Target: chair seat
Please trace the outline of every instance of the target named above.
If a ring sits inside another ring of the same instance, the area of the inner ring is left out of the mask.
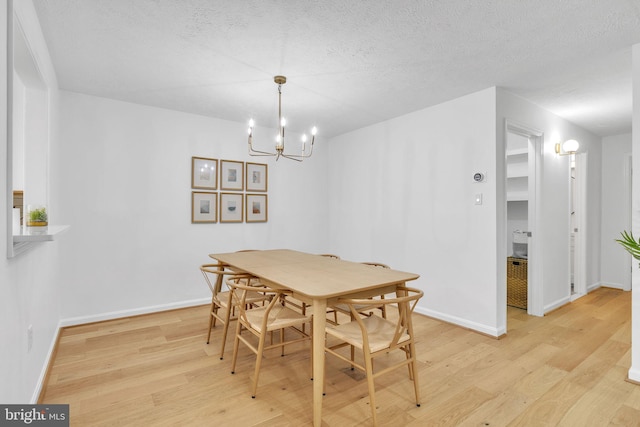
[[[380,309],[383,305],[382,303],[378,305],[364,304],[354,304],[354,307],[357,312],[365,311],[367,310]],[[348,305],[346,304],[335,304],[330,307],[338,310],[344,313],[351,314],[350,309]]]
[[[269,297],[259,292],[253,291],[248,291],[245,302],[247,304],[251,304],[264,301]],[[225,308],[228,306],[230,290],[224,292],[219,292],[215,297],[215,302],[220,306]],[[238,298],[234,293],[232,305],[236,305],[240,303]]]
[[[277,330],[293,326],[297,326],[305,322],[310,321],[311,317],[300,313],[284,306],[279,305],[272,308],[267,321],[267,331]],[[265,312],[268,307],[258,307],[260,308],[251,309],[246,311],[246,317],[252,328],[256,330],[260,333],[262,332],[262,324]]]
[[[374,352],[382,350],[388,347],[393,338],[396,331],[396,324],[389,321],[378,316],[373,315],[362,320],[368,333],[370,352]],[[328,325],[325,332],[360,349],[363,349],[363,342],[362,331],[358,323],[354,321],[333,327]],[[410,336],[404,332],[397,343],[402,343],[409,340]]]

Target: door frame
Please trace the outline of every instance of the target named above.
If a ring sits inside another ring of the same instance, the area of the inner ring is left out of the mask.
[[[624,156],[624,170],[625,186],[626,204],[625,208],[627,215],[625,227],[624,230],[632,230],[632,224],[632,168],[633,162],[632,153],[626,153]],[[632,291],[632,263],[633,259],[630,255],[625,258],[625,273],[623,285],[623,290],[628,291]]]
[[[578,230],[575,236],[574,247],[574,292],[569,291],[571,301],[574,301],[587,294],[588,291],[586,281],[586,257],[587,205],[587,194],[586,189],[587,177],[588,153],[582,153],[580,154],[575,154],[575,204],[578,211],[576,226]],[[571,200],[569,203],[569,224],[571,224],[570,216],[571,214]],[[571,256],[571,239],[568,243],[569,256]],[[569,272],[569,290],[571,285],[570,274]],[[571,235],[572,230],[570,230],[569,239]],[[569,178],[571,174],[569,170]]]
[[[543,262],[541,249],[537,239],[542,229],[540,222],[541,216],[540,205],[542,184],[544,132],[510,119],[505,119],[505,154],[505,168],[506,166],[506,140],[509,133],[516,134],[525,137],[529,140],[528,161],[529,178],[528,183],[528,227],[531,234],[528,240],[528,270],[527,279],[528,285],[527,296],[528,300],[527,311],[529,315],[544,316],[542,277],[542,266]],[[507,209],[506,184],[505,186],[505,214]],[[504,239],[503,245],[507,254],[507,239]],[[507,229],[506,216],[504,214],[504,229]],[[506,287],[506,280],[504,286]]]

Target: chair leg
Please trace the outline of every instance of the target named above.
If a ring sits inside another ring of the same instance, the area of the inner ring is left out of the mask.
[[[355,347],[352,345],[350,345],[350,353],[351,361],[354,362],[355,358]],[[351,313],[350,316],[350,318],[352,322],[355,321],[355,316],[354,318],[353,313]],[[349,368],[353,371],[355,368],[353,364],[351,364]]]
[[[212,328],[214,325],[214,321],[215,317],[210,313],[209,325],[207,339],[206,344],[209,344]]]
[[[409,346],[410,357],[412,358],[412,362],[410,364],[411,369],[412,373],[412,380],[413,380],[416,399],[416,404],[418,407],[421,405],[419,391],[417,364],[415,356],[415,343],[410,343]]]
[[[314,361],[313,354],[313,318],[311,318],[310,325],[310,335],[309,333],[310,339],[310,350],[311,354],[310,361],[311,361],[310,366],[310,378],[313,382],[313,359]]]
[[[355,347],[352,345],[350,345],[350,353],[351,361],[354,362],[355,358]],[[352,370],[356,369],[355,368],[353,364],[352,363],[350,367],[351,369]]]
[[[227,308],[226,313],[225,320],[223,330],[223,335],[222,339],[220,356],[220,360],[223,360],[223,356],[226,344],[226,341],[228,333],[229,321],[230,323],[231,310]]]
[[[281,352],[281,357],[283,357],[285,355],[284,350],[285,346],[284,344],[285,332],[284,328],[282,329],[280,329],[280,334]]]
[[[369,393],[370,403],[371,408],[372,412],[373,425],[377,426],[376,406],[375,391],[374,381],[373,374],[373,367],[372,360],[369,354],[365,350],[365,364],[367,380]]]
[[[242,326],[240,322],[239,320],[237,323],[235,338],[234,343],[231,372],[233,375],[235,372],[236,362],[238,353],[239,345],[239,336],[241,332],[241,328]]]
[[[266,339],[265,333],[260,334],[258,349],[256,356],[256,361],[255,368],[253,385],[252,392],[252,398],[256,398],[256,394],[259,376],[265,343],[265,337]]]
[[[301,313],[304,315],[306,315],[306,303],[302,301],[301,302]],[[303,323],[302,326],[302,332],[305,333],[306,331],[305,332],[306,323]]]

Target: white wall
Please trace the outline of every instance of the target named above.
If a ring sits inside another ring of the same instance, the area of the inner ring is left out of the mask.
[[[542,165],[542,188],[543,200],[539,201],[541,207],[540,214],[541,229],[538,233],[537,243],[542,247],[542,259],[536,261],[541,265],[544,313],[570,301],[569,222],[569,172],[569,156],[556,156],[554,149],[555,143],[569,139],[577,139],[580,143],[580,150],[587,159],[588,179],[586,244],[587,250],[587,264],[586,279],[587,287],[592,287],[600,283],[600,204],[601,182],[601,142],[600,138],[532,103],[499,88],[497,100],[497,111],[498,153],[504,153],[504,126],[505,119],[511,120],[544,133],[544,141]],[[500,162],[498,184],[504,179],[504,154],[497,159]],[[498,244],[498,259],[505,259],[508,252],[505,245]],[[500,284],[505,280],[504,271],[499,271]],[[501,189],[497,194],[504,201],[503,193]]]
[[[59,246],[55,243],[45,243],[13,259],[7,259],[5,250],[0,258],[0,340],[3,344],[0,348],[0,403],[23,403],[35,401],[44,372],[48,355],[55,341],[59,316],[60,277],[58,268]],[[57,84],[54,71],[40,29],[36,14],[31,1],[23,0],[14,2],[17,16],[20,20],[25,35],[46,85],[50,88],[48,96],[51,109],[51,119],[55,122],[57,115]],[[1,7],[0,13],[0,99],[7,99],[6,82],[7,77],[6,50],[7,18],[6,7]],[[6,135],[6,103],[2,102],[0,106],[0,134]],[[6,165],[7,139],[0,137],[0,163]],[[0,206],[0,223],[7,224],[7,199],[3,197]],[[31,351],[27,351],[27,329],[28,325],[33,325],[33,345]],[[0,188],[11,190],[6,173],[1,173],[0,178]],[[3,226],[0,230],[0,241],[8,241],[7,228]],[[49,136],[48,144],[56,144],[55,132]]]
[[[495,89],[492,88],[333,138],[330,142],[329,184],[330,190],[330,235],[332,251],[346,259],[384,262],[397,269],[418,273],[422,277],[410,285],[424,289],[425,295],[417,310],[428,315],[463,325],[493,335],[498,335],[500,327],[496,318],[496,206],[495,183],[496,154],[495,113]],[[476,171],[486,172],[487,180],[483,183],[474,183],[472,177]],[[483,193],[483,205],[474,205],[475,193]]]
[[[290,248],[312,252],[329,251],[327,235],[328,217],[326,174],[326,143],[321,139],[317,141],[313,157],[300,164],[283,158],[276,163],[272,158],[247,156],[246,125],[226,121],[62,91],[61,102],[60,142],[55,180],[59,183],[61,198],[58,214],[61,222],[73,225],[60,244],[66,255],[63,261],[64,283],[62,313],[65,324],[83,322],[121,315],[205,302],[210,296],[198,268],[200,264],[214,261],[207,254],[245,249]],[[268,223],[191,224],[191,156],[268,163]]]
[[[632,323],[631,340],[632,344],[631,365],[628,374],[629,379],[640,383],[640,273],[640,269],[635,267],[635,261],[632,276]],[[640,171],[640,127],[640,85],[640,44],[635,44],[632,49],[633,85],[633,106],[634,104],[632,123],[632,136],[633,170]],[[634,173],[632,180],[632,227],[635,236],[640,236],[640,173]]]
[[[629,164],[632,147],[632,134],[626,134],[602,138],[602,149],[602,219],[601,280],[602,284],[611,287],[627,290],[631,290],[631,256],[614,240],[620,237],[620,232],[624,230],[630,230],[631,215],[630,194],[631,177]]]

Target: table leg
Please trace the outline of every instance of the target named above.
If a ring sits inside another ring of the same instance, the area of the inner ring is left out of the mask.
[[[327,303],[325,299],[317,299],[313,301],[313,395],[313,425],[317,427],[321,427],[322,411],[323,387],[324,379],[325,357],[324,349],[325,341],[326,309]]]

